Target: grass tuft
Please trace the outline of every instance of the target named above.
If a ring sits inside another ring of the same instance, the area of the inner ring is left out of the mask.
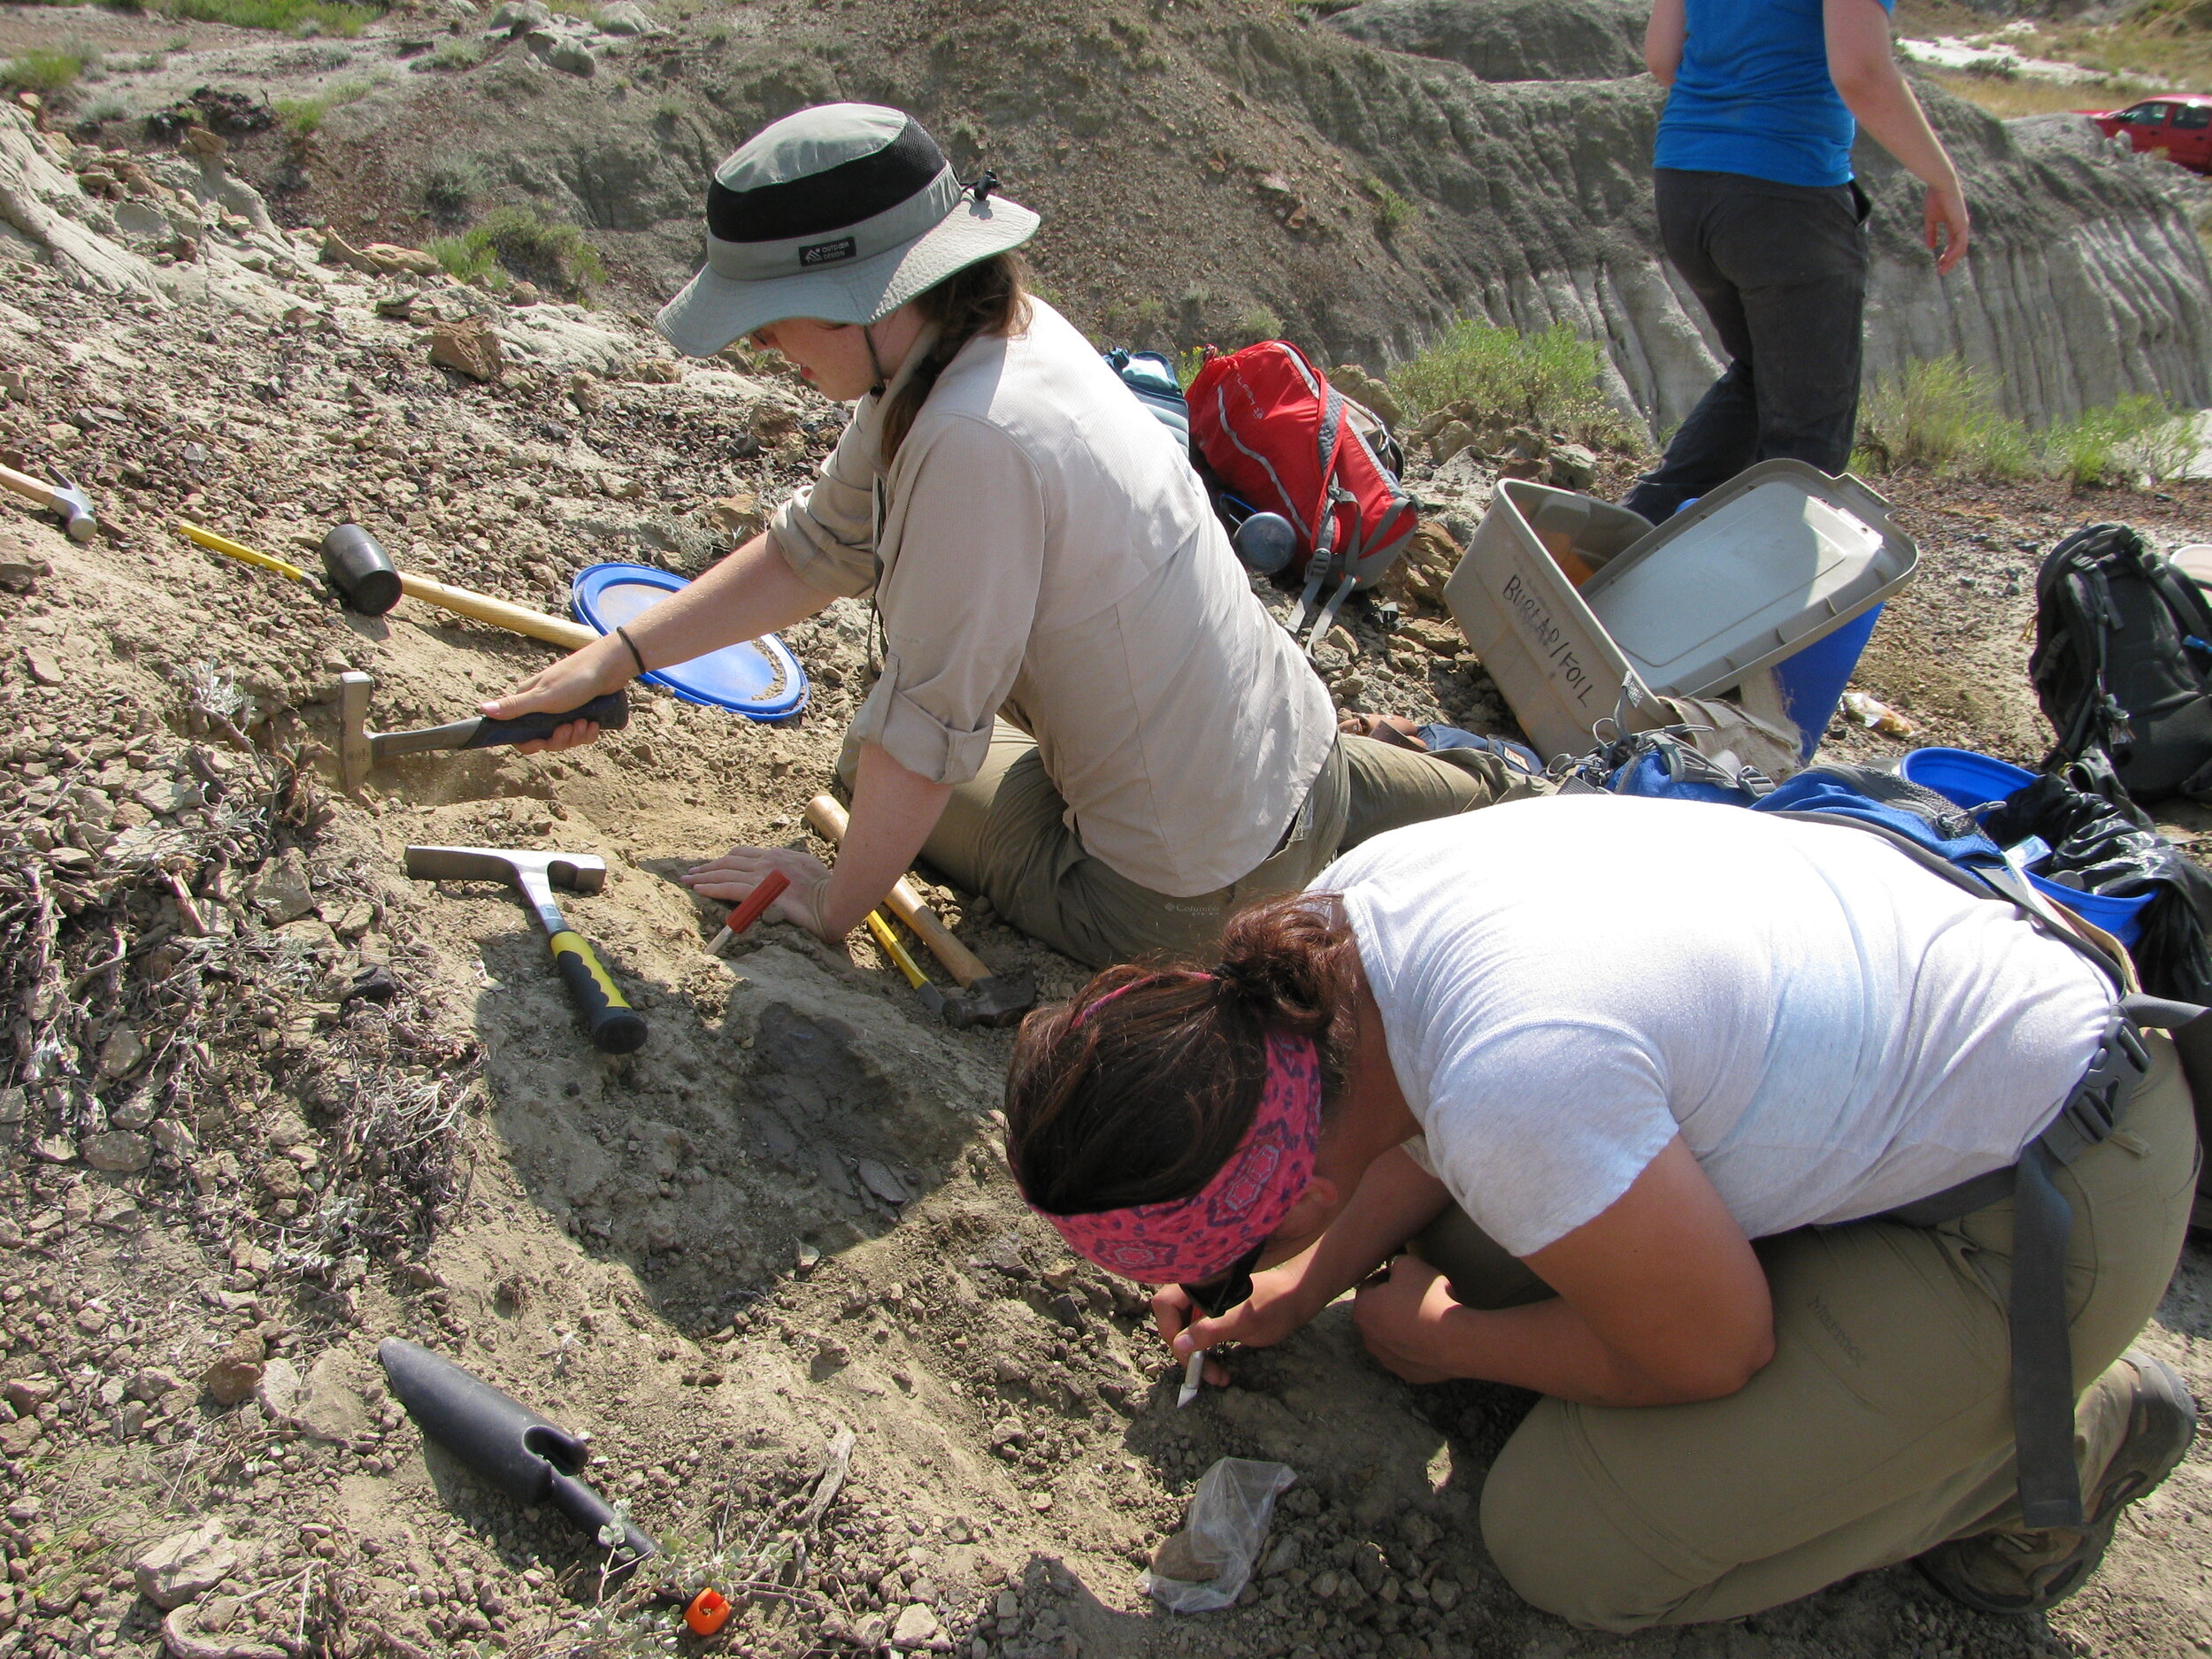
[[[323,92],[305,98],[280,100],[273,107],[288,129],[296,138],[304,139],[315,134],[333,110],[364,100],[376,89],[376,81],[356,78],[337,83]]]
[[[186,20],[221,23],[234,27],[298,33],[303,24],[313,24],[319,32],[350,37],[358,35],[368,23],[382,16],[386,8],[380,4],[353,4],[325,0],[157,0],[153,8],[166,16]]]
[[[1616,437],[1623,427],[1621,417],[1601,391],[1601,349],[1562,322],[1533,334],[1465,319],[1445,330],[1422,353],[1390,369],[1386,380],[1412,418],[1463,402],[1546,429],[1591,437]]]
[[[1996,376],[1970,368],[1957,356],[1917,361],[1879,382],[1863,403],[1855,470],[1880,472],[1913,469],[1947,476],[2008,479],[2039,472],[2062,480],[2076,489],[2126,483],[2146,474],[2155,480],[2176,475],[2195,452],[2193,426],[2185,413],[2160,397],[2134,394],[2037,432],[2001,409]]]
[[[41,47],[11,58],[0,66],[0,85],[47,96],[69,88],[79,80],[87,66],[84,59],[70,50]]]
[[[485,192],[488,183],[480,164],[467,157],[442,156],[434,159],[425,169],[419,182],[419,197],[434,218],[453,224],[465,219],[472,202]]]
[[[465,233],[432,241],[426,248],[457,280],[499,284],[508,278],[524,279],[549,292],[578,297],[605,279],[603,262],[581,229],[567,222],[545,219],[529,209],[510,207],[498,210]]]
[[[476,68],[485,58],[485,47],[480,40],[467,37],[448,39],[420,61],[420,65],[436,71],[459,73]]]

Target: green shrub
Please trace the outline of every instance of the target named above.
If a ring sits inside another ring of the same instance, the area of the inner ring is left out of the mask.
[[[1392,239],[1415,218],[1417,211],[1414,204],[1403,195],[1375,180],[1369,180],[1366,187],[1375,201],[1375,223],[1377,234],[1386,241]]]
[[[1912,362],[1899,374],[1883,378],[1863,403],[1857,449],[1866,468],[1880,472],[1911,468],[1943,473],[2003,478],[2024,476],[2035,464],[2035,449],[2024,423],[2002,412],[1994,377],[1970,367],[1961,357],[1955,356]]]
[[[296,32],[302,24],[312,23],[320,32],[352,37],[385,12],[383,4],[351,4],[323,0],[155,0],[154,9],[168,16],[188,20],[223,23],[235,27]]]
[[[418,65],[439,71],[465,72],[479,65],[484,59],[485,49],[481,42],[474,38],[462,37],[445,40]]]
[[[1281,337],[1285,328],[1280,317],[1271,309],[1263,304],[1256,304],[1244,311],[1233,327],[1233,343],[1239,347]]]
[[[280,100],[273,106],[288,130],[297,138],[305,139],[318,131],[332,110],[363,100],[376,89],[376,82],[366,80],[351,80],[335,84],[321,93],[305,98]]]
[[[508,277],[525,279],[547,291],[578,296],[604,279],[604,264],[580,228],[570,223],[544,219],[530,209],[502,208],[461,234],[433,240],[427,249],[453,277],[465,281],[500,281]]]
[[[41,47],[11,58],[0,66],[0,84],[17,90],[50,96],[73,85],[83,73],[84,61],[69,51]]]
[[[2185,414],[2162,398],[2137,393],[2053,426],[2042,436],[2046,467],[2076,489],[2126,483],[2145,473],[2155,480],[2177,474],[2192,457],[2195,445],[2193,424]]]
[[[419,182],[419,194],[426,208],[440,221],[457,222],[464,219],[472,202],[484,192],[488,185],[482,170],[474,160],[457,157],[438,157],[427,165]]]
[[[1420,354],[1393,367],[1385,379],[1409,415],[1417,419],[1448,405],[1467,403],[1548,430],[1594,437],[1616,437],[1623,432],[1623,419],[1600,390],[1603,357],[1600,348],[1561,322],[1532,334],[1465,319],[1449,326]]]
[[[1861,471],[1888,472],[1914,468],[1949,475],[2014,479],[2039,470],[2079,488],[2126,482],[2145,472],[2155,479],[2176,475],[2195,452],[2195,437],[2190,418],[2162,398],[2133,394],[2035,433],[1999,406],[1996,377],[1970,368],[1956,356],[1916,362],[1878,383],[1863,403],[1859,445],[1853,465]]]

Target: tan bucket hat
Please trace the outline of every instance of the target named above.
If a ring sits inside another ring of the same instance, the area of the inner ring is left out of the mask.
[[[708,189],[708,263],[657,317],[657,330],[682,352],[702,357],[768,324],[796,317],[862,325],[872,322],[964,267],[1019,245],[1038,228],[1038,215],[991,192],[992,180],[964,188],[928,133],[905,113],[887,107],[842,102],[802,110],[771,125],[720,165]]]

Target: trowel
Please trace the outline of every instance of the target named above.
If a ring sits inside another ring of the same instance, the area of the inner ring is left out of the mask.
[[[439,1355],[402,1339],[387,1338],[377,1351],[393,1392],[425,1435],[488,1483],[526,1506],[550,1502],[591,1538],[604,1542],[610,1527],[618,1532],[631,1563],[657,1553],[657,1546],[577,1476],[589,1463],[588,1444]]]

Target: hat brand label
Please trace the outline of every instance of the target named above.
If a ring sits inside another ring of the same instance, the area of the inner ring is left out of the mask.
[[[835,240],[807,246],[799,250],[799,259],[802,265],[810,267],[853,258],[856,253],[856,239],[850,235]]]

